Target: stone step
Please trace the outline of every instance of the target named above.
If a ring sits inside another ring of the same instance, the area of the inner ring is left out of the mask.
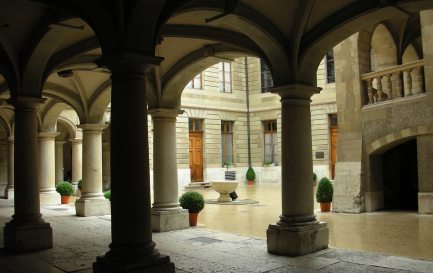
[[[185,190],[204,189],[211,189],[211,183],[209,182],[193,182],[186,186],[185,185]]]

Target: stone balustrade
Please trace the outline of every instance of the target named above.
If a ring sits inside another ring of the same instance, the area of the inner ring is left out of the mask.
[[[424,85],[424,78],[423,74],[424,60],[418,60],[413,62],[408,63],[388,68],[378,71],[367,73],[360,76],[361,81],[365,82],[366,98],[364,104],[373,104],[395,99],[419,94],[425,92]]]

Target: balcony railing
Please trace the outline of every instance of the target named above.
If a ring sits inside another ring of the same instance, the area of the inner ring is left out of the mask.
[[[425,91],[424,86],[424,78],[423,74],[424,60],[420,60],[392,67],[377,71],[364,74],[359,77],[365,83],[366,97],[365,101],[369,104],[373,104],[398,98],[406,97],[426,92]]]

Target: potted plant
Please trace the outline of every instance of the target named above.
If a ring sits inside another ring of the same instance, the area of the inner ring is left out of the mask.
[[[318,185],[316,195],[316,199],[320,204],[321,210],[322,212],[326,212],[330,211],[331,204],[333,196],[333,187],[331,182],[328,178],[324,177],[320,180],[320,181]]]
[[[111,201],[111,190],[107,190],[109,191],[104,192],[104,197],[110,201]]]
[[[255,173],[254,169],[251,167],[249,167],[246,173],[246,178],[248,181],[248,185],[252,185],[254,184],[255,176],[256,176]]]
[[[64,181],[60,182],[56,185],[56,190],[61,196],[61,204],[68,204],[70,200],[70,197],[73,193],[73,187],[71,183]]]
[[[190,226],[196,226],[197,224],[198,213],[204,208],[205,202],[202,194],[192,191],[188,191],[190,192],[186,192],[179,198],[180,206],[183,208],[188,210],[189,214],[189,220]]]

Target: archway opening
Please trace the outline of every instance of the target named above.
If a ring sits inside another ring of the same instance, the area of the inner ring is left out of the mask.
[[[418,177],[417,154],[417,145],[416,140],[410,140],[391,149],[383,154],[383,174],[384,196],[384,209],[413,210],[418,210]]]

